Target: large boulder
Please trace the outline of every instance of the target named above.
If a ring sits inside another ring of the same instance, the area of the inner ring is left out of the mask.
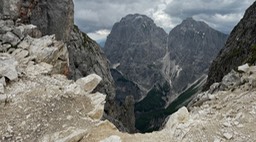
[[[76,82],[82,89],[84,89],[85,92],[90,93],[95,89],[102,79],[101,77],[95,74],[90,74],[92,75],[89,75],[86,77],[78,79]]]
[[[18,73],[17,68],[18,62],[15,60],[16,59],[8,54],[4,53],[0,53],[0,77],[5,77],[9,79],[10,80],[14,80],[18,78]]]

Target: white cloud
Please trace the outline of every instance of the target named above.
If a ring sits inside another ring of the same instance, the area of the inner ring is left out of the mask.
[[[97,31],[92,33],[88,33],[88,36],[93,39],[97,41],[101,41],[105,40],[108,35],[110,34],[110,30],[106,29],[101,29],[103,30],[99,30]]]
[[[113,25],[127,15],[137,13],[146,15],[153,19],[157,25],[165,29],[167,33],[174,27],[180,23],[184,19],[188,17],[192,17],[197,20],[205,21],[207,23],[212,27],[225,33],[229,33],[241,18],[243,16],[244,12],[255,0],[192,0],[194,1],[188,0],[129,0],[75,0],[75,22],[84,32],[89,33],[94,40],[103,39],[103,36],[108,36],[105,34],[100,34],[96,32],[106,29],[110,31]]]
[[[193,2],[190,0],[173,0],[173,1],[169,3],[165,11],[170,17],[175,17],[180,19],[184,19],[188,17],[193,17],[194,19],[203,21],[207,23],[212,27],[220,31],[227,33],[229,33],[233,28],[239,21],[242,18],[245,11],[255,0],[246,0],[242,1],[238,0],[193,0]]]

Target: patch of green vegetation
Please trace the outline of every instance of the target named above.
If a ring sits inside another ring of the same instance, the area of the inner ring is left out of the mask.
[[[123,77],[120,78],[118,78],[117,81],[122,82],[128,82],[130,81]]]
[[[146,112],[139,116],[139,118],[136,118],[136,122],[135,124],[136,128],[142,132],[151,132],[159,129],[159,126],[157,126],[153,128],[149,128],[150,123],[154,120],[159,119],[163,119],[170,115],[171,114],[177,111],[181,106],[185,105],[185,106],[189,103],[188,99],[190,99],[190,97],[196,94],[200,88],[199,89],[198,84],[202,82],[202,78],[201,80],[199,80],[185,91],[181,94],[180,94],[178,98],[173,101],[166,109],[162,108],[156,109],[155,110]],[[165,83],[162,88],[161,87],[162,93],[164,89],[165,91],[170,90],[170,87],[167,87]],[[159,93],[158,91],[154,90],[148,94],[157,97],[153,94],[155,93]],[[149,99],[153,99],[149,102],[157,101],[155,102],[160,101],[153,97],[147,98]],[[143,103],[142,105],[144,105]]]
[[[199,90],[200,89],[196,86],[203,80],[199,80],[185,91],[179,95],[180,96],[176,99],[166,108],[165,113],[167,115],[169,115],[173,113],[179,109],[180,107],[184,105],[185,107],[188,103],[188,101],[187,100],[192,96],[196,94]],[[185,102],[187,103],[184,103]]]
[[[163,94],[164,95],[161,89],[159,89],[156,87],[155,87],[149,91],[147,95],[147,97],[146,97],[140,102],[135,105],[136,111],[143,112],[147,112],[153,110],[157,108],[160,108],[164,106],[165,102],[162,98]]]

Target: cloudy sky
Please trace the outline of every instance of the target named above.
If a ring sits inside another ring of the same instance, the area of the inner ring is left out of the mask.
[[[129,14],[139,13],[140,14],[144,14],[152,18],[158,26],[164,28],[167,33],[174,27],[179,24],[180,24],[182,20],[188,17],[192,17],[196,20],[204,21],[212,27],[216,29],[225,33],[229,33],[242,17],[245,10],[256,0],[75,0],[75,22],[79,27],[83,31],[87,33],[90,37],[97,41],[101,41],[105,39],[108,34],[109,34],[114,23],[120,21],[121,18]]]

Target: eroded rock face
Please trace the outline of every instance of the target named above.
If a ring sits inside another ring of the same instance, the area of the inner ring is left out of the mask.
[[[111,33],[108,37],[104,48],[103,48],[106,55],[112,64],[120,64],[117,68],[117,70],[121,71],[125,77],[134,82],[138,83],[143,89],[150,90],[155,83],[159,77],[160,72],[158,70],[150,69],[157,66],[157,61],[161,59],[165,55],[166,49],[167,39],[167,35],[163,29],[156,26],[153,20],[148,17],[144,15],[135,14],[133,15],[128,15],[115,24],[112,29]]]
[[[19,9],[20,1],[22,0],[1,0],[0,3],[0,16],[1,20],[3,18],[8,18],[6,17],[10,18],[15,19],[19,17]]]
[[[27,3],[31,5],[32,5],[32,9],[30,10],[31,14],[27,13],[27,14],[28,15],[23,17],[28,19],[31,24],[37,25],[40,30],[41,32],[42,30],[43,35],[49,35],[54,34],[56,35],[56,39],[59,40],[68,41],[70,37],[70,32],[72,31],[74,23],[74,7],[73,0],[44,0],[30,0],[30,3],[26,2],[27,5]],[[29,12],[29,9],[26,10]]]
[[[25,23],[30,23],[36,25],[43,35],[48,35],[55,34],[57,39],[59,40],[68,41],[70,36],[69,36],[74,24],[74,9],[73,0],[53,0],[49,1],[45,0],[2,0],[1,2],[0,11],[2,15],[1,19],[4,18],[9,18],[16,21],[19,17],[20,22]]]
[[[236,67],[246,63],[253,64],[255,64],[256,60],[255,56],[256,54],[256,38],[255,40],[256,32],[255,28],[256,22],[256,14],[255,16],[256,8],[256,2],[254,2],[246,11],[244,16],[241,20],[232,31],[225,45],[225,46],[220,52],[217,57],[213,62],[210,67],[208,75],[208,79],[206,84],[204,88],[204,91],[208,89],[212,83],[216,82],[220,82],[224,75],[225,75],[231,71],[231,70],[236,68]]]
[[[110,72],[108,61],[104,55],[100,48],[95,41],[91,40],[85,33],[83,33],[75,26],[72,32],[71,33],[71,39],[68,43],[69,58],[70,64],[70,69],[69,78],[76,80],[82,77],[86,76],[90,74],[95,73],[101,77],[103,79],[99,86],[95,89],[97,90],[105,93],[111,98],[113,98],[115,94],[113,80],[111,75]]]
[[[170,31],[168,39],[168,43],[169,57],[171,61],[174,61],[175,67],[173,67],[167,64],[166,68],[169,68],[170,71],[168,73],[168,69],[166,69],[167,75],[171,76],[171,80],[172,84],[174,90],[179,93],[183,91],[185,87],[192,83],[203,75],[208,73],[208,69],[211,63],[218,53],[223,47],[227,39],[227,35],[220,32],[212,28],[205,23],[201,21],[196,21],[191,18],[187,18],[179,25]]]

